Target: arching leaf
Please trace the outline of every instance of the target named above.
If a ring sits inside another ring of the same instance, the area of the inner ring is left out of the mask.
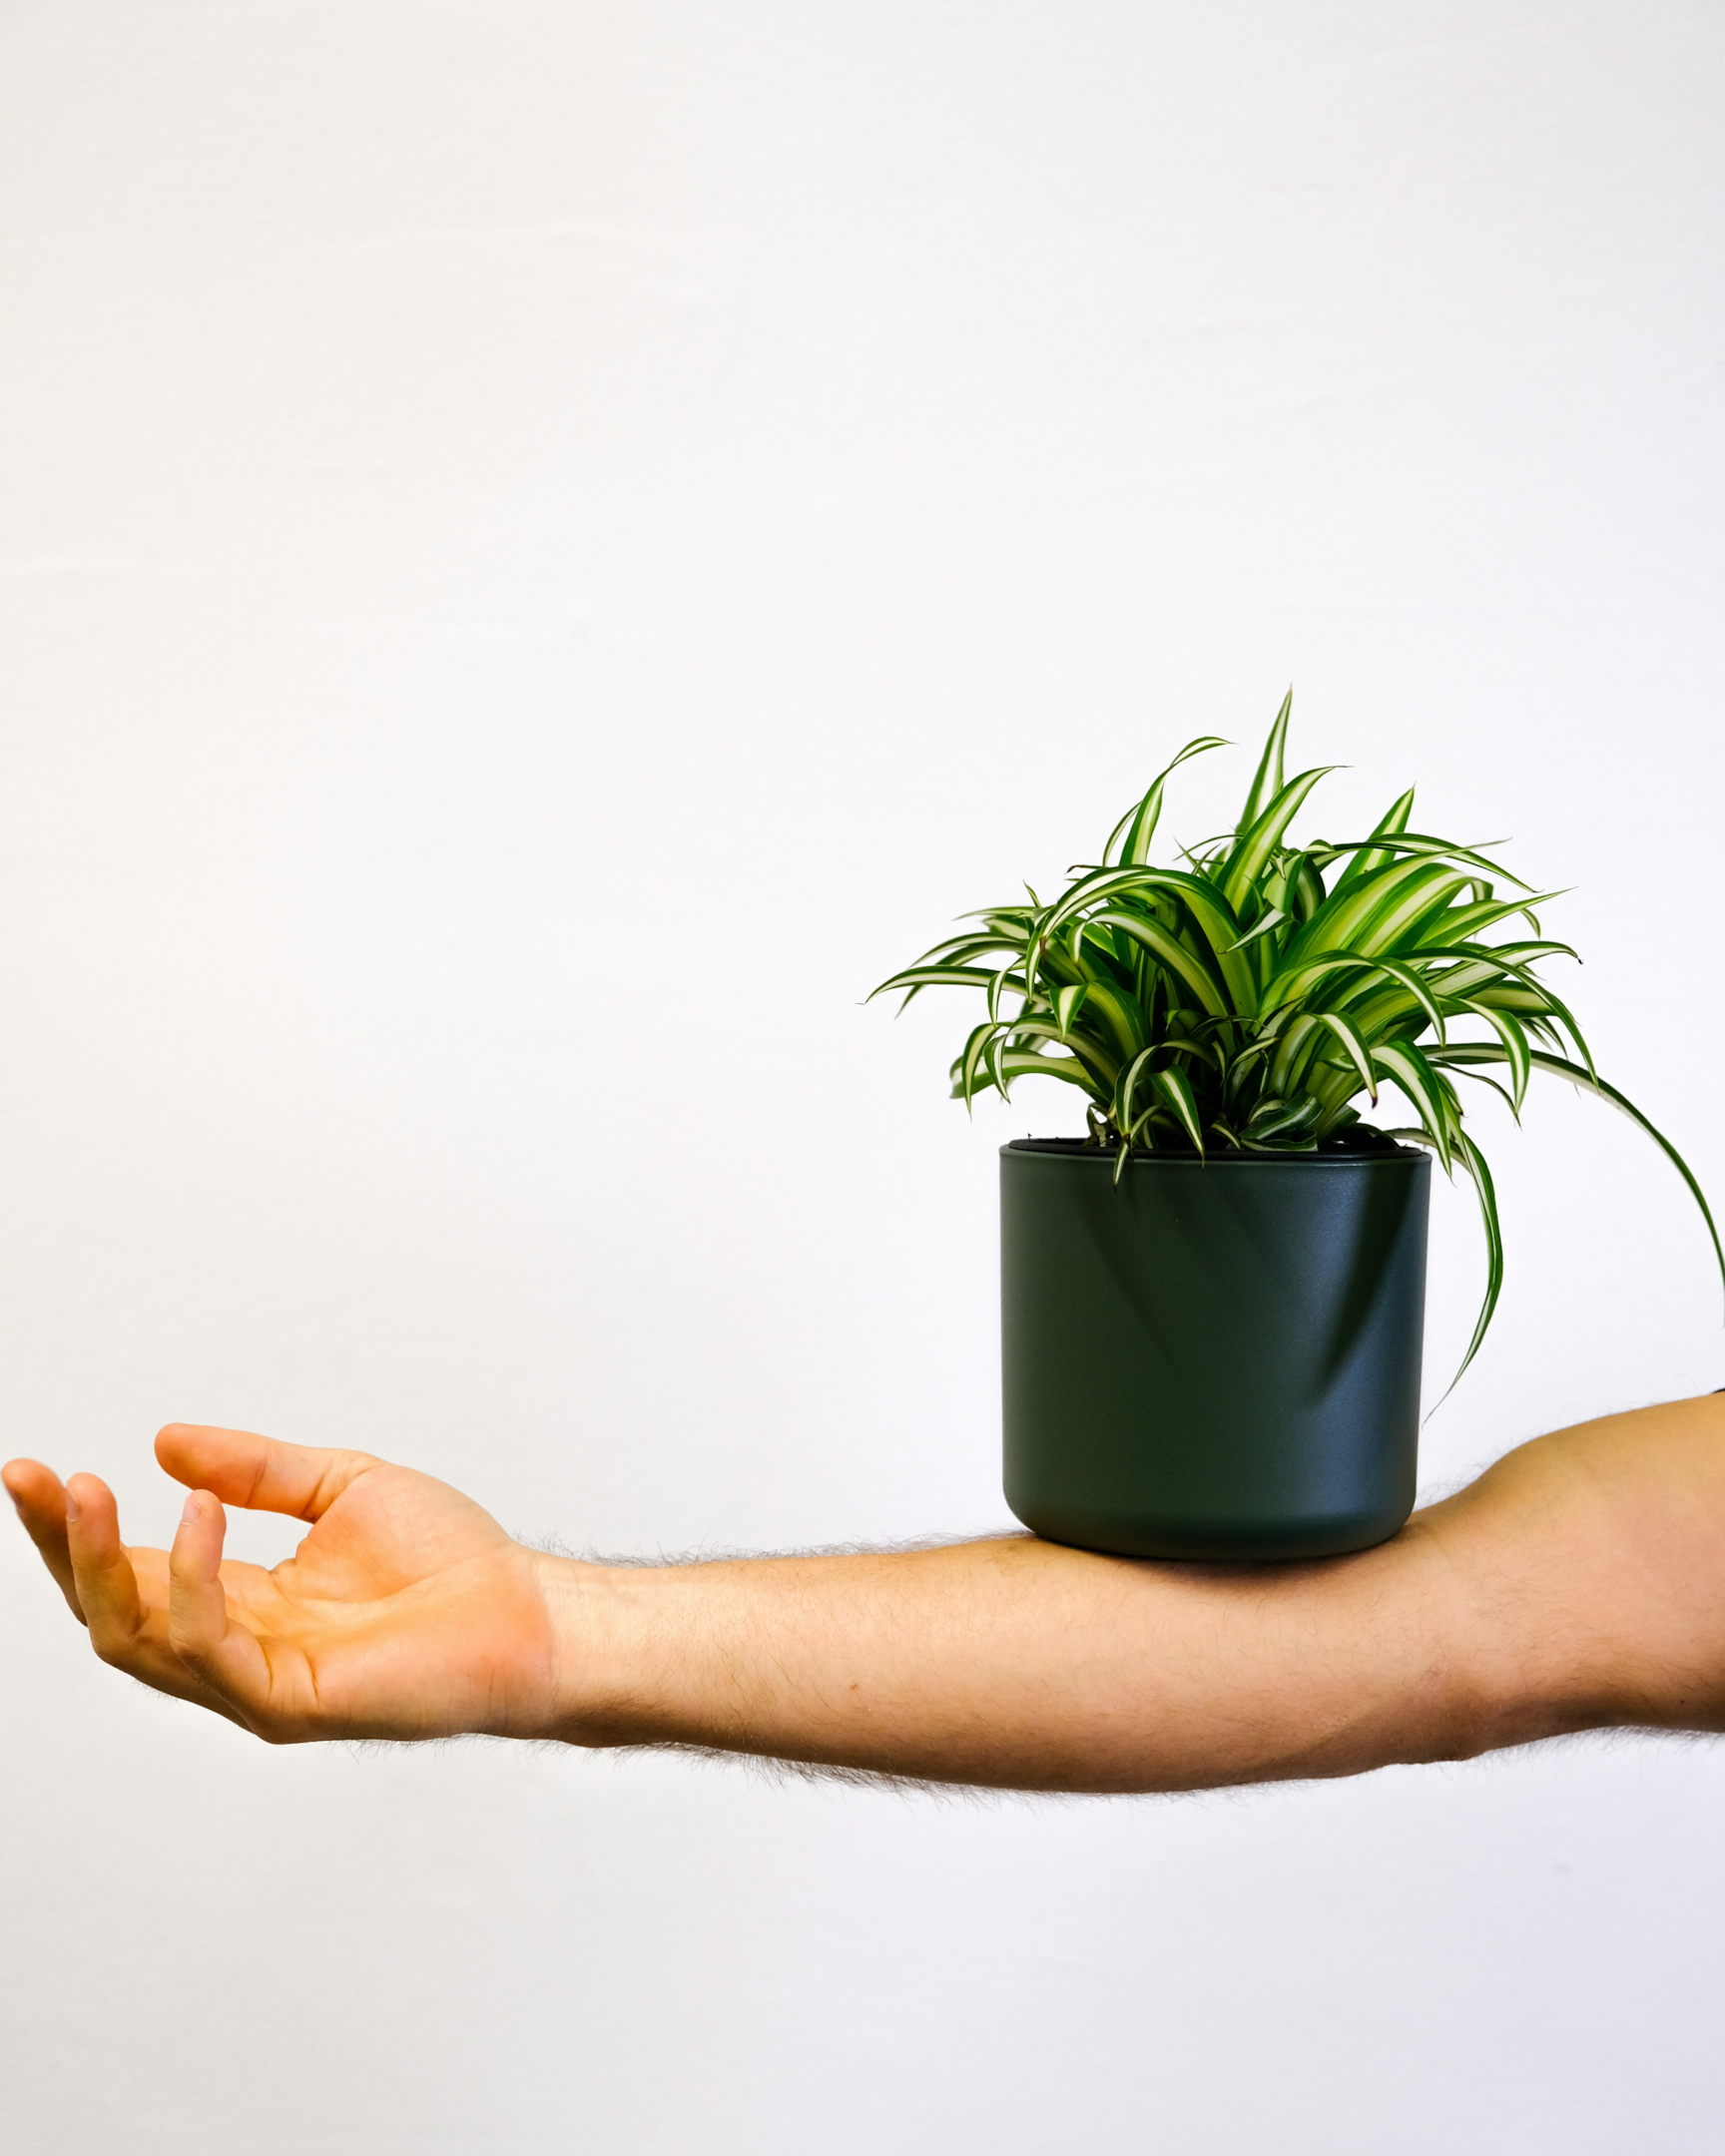
[[[1116,841],[1122,840],[1119,862],[1129,865],[1142,864],[1148,860],[1150,844],[1159,818],[1166,780],[1188,759],[1228,744],[1219,737],[1202,737],[1189,742],[1155,780],[1141,801],[1116,825],[1104,849],[1103,860],[1105,864],[1113,858]]]
[[[1700,1212],[1708,1230],[1723,1284],[1725,1284],[1725,1254],[1713,1216],[1698,1182],[1677,1149],[1627,1097],[1595,1074],[1567,1059],[1537,1050],[1529,1051],[1532,1067],[1563,1078],[1578,1090],[1598,1096],[1627,1117],[1657,1145],[1678,1172]],[[1456,1044],[1431,1051],[1431,1062],[1461,1071],[1475,1065],[1508,1061],[1507,1053],[1499,1044]]]

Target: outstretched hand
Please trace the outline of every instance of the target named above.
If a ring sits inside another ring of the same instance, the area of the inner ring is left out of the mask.
[[[362,1453],[305,1449],[234,1430],[172,1423],[155,1440],[160,1465],[192,1491],[170,1551],[122,1544],[115,1496],[95,1474],[74,1474],[66,1483],[36,1460],[14,1459],[0,1473],[23,1523],[100,1658],[156,1689],[207,1706],[273,1743],[334,1737],[415,1739],[468,1732],[531,1736],[544,1730],[555,1683],[555,1633],[547,1603],[544,1560],[512,1539],[482,1507],[438,1480]],[[271,1568],[223,1560],[227,1504],[286,1514],[311,1524],[293,1556]]]

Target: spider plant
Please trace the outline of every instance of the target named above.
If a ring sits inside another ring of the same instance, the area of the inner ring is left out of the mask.
[[[1276,719],[1235,830],[1159,867],[1150,858],[1167,780],[1186,760],[1227,744],[1212,736],[1189,742],[1115,826],[1098,864],[1080,865],[1059,897],[981,908],[964,927],[872,993],[957,985],[982,991],[987,1007],[951,1068],[953,1096],[965,1101],[1028,1076],[1053,1077],[1084,1093],[1092,1146],[1114,1150],[1116,1184],[1135,1153],[1280,1155],[1369,1149],[1403,1138],[1431,1147],[1448,1175],[1460,1168],[1479,1198],[1487,1251],[1487,1290],[1458,1377],[1483,1343],[1500,1295],[1503,1248],[1490,1170],[1465,1125],[1453,1074],[1491,1087],[1518,1117],[1532,1072],[1549,1072],[1621,1109],[1664,1150],[1701,1208],[1724,1277],[1725,1253],[1699,1185],[1674,1148],[1630,1101],[1600,1077],[1572,1013],[1537,974],[1543,960],[1577,953],[1544,937],[1534,907],[1549,900],[1474,847],[1410,830],[1415,792],[1404,793],[1363,839],[1290,841],[1289,828],[1329,767],[1283,775],[1291,692]],[[1377,1104],[1383,1084],[1405,1097],[1418,1122],[1380,1134],[1359,1123],[1358,1098]]]

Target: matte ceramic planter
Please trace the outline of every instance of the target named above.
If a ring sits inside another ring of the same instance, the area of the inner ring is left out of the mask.
[[[1114,1158],[1073,1141],[1021,1141],[1001,1152],[1005,1497],[1018,1519],[1046,1539],[1119,1554],[1190,1559],[1303,1559],[1361,1549],[1386,1539],[1407,1520],[1415,1497],[1431,1160],[1413,1151],[1234,1157],[1137,1156],[1114,1187]]]

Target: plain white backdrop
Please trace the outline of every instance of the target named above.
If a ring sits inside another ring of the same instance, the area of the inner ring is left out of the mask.
[[[1066,1094],[964,1119],[942,1082],[969,1007],[930,995],[900,1022],[860,998],[963,911],[1083,859],[1181,740],[1211,730],[1243,744],[1182,776],[1170,831],[1216,829],[1291,679],[1299,761],[1341,764],[1305,827],[1343,833],[1418,779],[1422,826],[1512,845],[1588,963],[1571,987],[1601,1061],[1725,1196],[1717,921],[1725,558],[1725,15],[1701,0],[877,5],[10,0],[0,8],[0,1446],[109,1476],[133,1540],[166,1540],[179,1507],[148,1446],[170,1416],[370,1447],[450,1477],[519,1531],[618,1552],[785,1545],[999,1525],[993,1151],[1004,1136],[1074,1126]],[[1324,1787],[1174,1803],[978,1804],[773,1783],[738,1769],[500,1748],[273,1753],[96,1665],[19,1538],[0,1548],[0,2142],[24,2156],[243,2148],[265,2156],[1128,2147],[1199,2156],[1586,2156],[1717,2147],[1725,1756],[1631,1740]],[[1566,1419],[1725,1383],[1720,1288],[1681,1186],[1630,1127],[1557,1086],[1479,1125],[1500,1181],[1510,1276],[1489,1348],[1426,1434],[1434,1486]],[[1469,1198],[1438,1189],[1428,1356],[1435,1398],[1471,1325],[1481,1260]],[[287,1524],[236,1519],[238,1554],[286,1554]]]

